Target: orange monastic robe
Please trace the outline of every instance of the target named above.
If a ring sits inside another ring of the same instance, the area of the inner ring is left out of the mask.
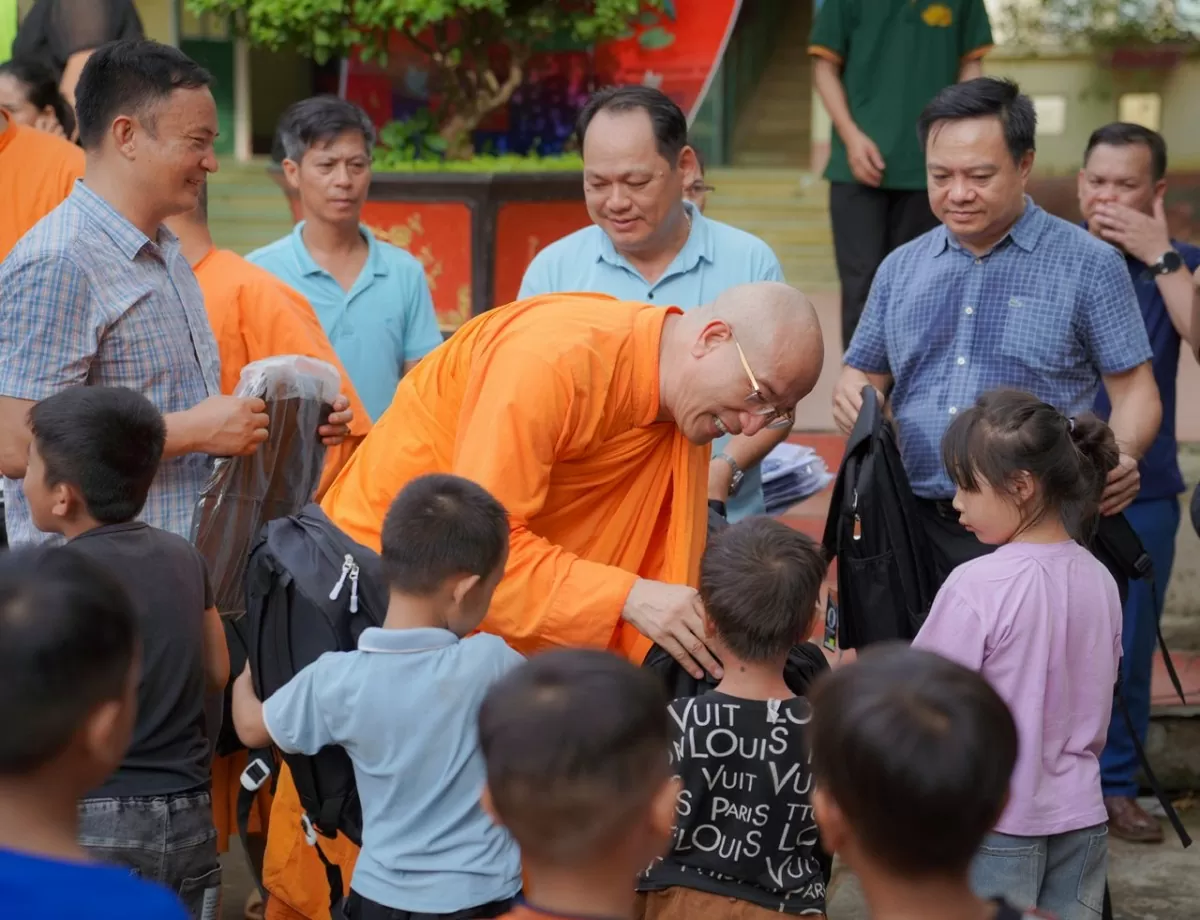
[[[370,420],[313,310],[304,297],[270,274],[229,250],[212,249],[193,269],[204,295],[206,310],[219,347],[222,394],[232,394],[247,363],[276,355],[299,354],[329,362],[337,367],[354,413],[350,436],[340,447],[328,449],[318,496],[323,494],[370,429]],[[247,756],[245,751],[213,760],[212,794],[219,852],[227,850],[229,836],[236,833],[236,801]],[[249,830],[254,833],[265,832],[271,805],[270,794],[264,786],[250,815]]]
[[[511,548],[507,569],[482,629],[499,635],[524,654],[555,646],[608,647],[641,661],[651,643],[620,618],[623,605],[636,578],[695,584],[707,531],[706,494],[709,447],[689,444],[672,422],[659,422],[659,350],[664,320],[678,308],[662,308],[590,294],[555,294],[515,303],[473,319],[401,381],[392,404],[326,495],[322,506],[338,525],[360,542],[378,549],[383,518],[396,493],[413,478],[431,472],[453,472],[482,484],[504,504],[511,517]],[[289,777],[282,775],[274,804],[264,874],[269,892],[268,918],[328,918],[328,895],[321,863],[299,834],[300,808]],[[348,884],[355,851],[346,840],[319,841],[325,854],[341,863]]]
[[[206,309],[218,345],[221,367],[220,382],[222,394],[232,394],[246,365],[254,361],[278,355],[297,354],[325,361],[335,366],[341,375],[342,393],[348,397],[354,415],[350,436],[339,447],[327,449],[325,464],[317,496],[323,495],[371,428],[370,419],[315,313],[303,296],[268,272],[229,250],[213,249],[193,267],[204,296]]]
[[[0,262],[4,259],[22,236],[71,194],[76,179],[84,176],[85,158],[82,150],[64,139],[16,123],[10,118],[0,117]]]

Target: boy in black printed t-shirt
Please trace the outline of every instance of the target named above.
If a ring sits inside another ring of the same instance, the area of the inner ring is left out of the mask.
[[[700,589],[716,651],[724,666],[724,678],[714,691],[674,701],[669,708],[673,732],[671,763],[682,784],[676,807],[676,829],[671,851],[638,879],[641,920],[705,920],[735,916],[740,920],[784,914],[824,917],[826,881],[810,799],[811,783],[805,734],[811,711],[806,700],[791,693],[784,679],[784,668],[791,646],[808,638],[822,618],[817,602],[827,563],[812,539],[770,518],[751,518],[733,525],[713,540],[702,560]]]

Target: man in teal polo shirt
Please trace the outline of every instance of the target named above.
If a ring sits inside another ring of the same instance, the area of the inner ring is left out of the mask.
[[[525,272],[520,298],[555,292],[586,291],[605,293],[626,300],[678,306],[686,310],[714,301],[723,291],[743,283],[784,280],[781,267],[770,247],[752,235],[704,217],[683,195],[701,176],[695,152],[687,144],[687,119],[677,105],[660,91],[644,86],[623,86],[603,90],[591,98],[579,116],[578,133],[582,142],[586,203],[594,224],[557,241],[538,254]],[[766,429],[751,436],[727,434],[715,442],[709,478],[709,498],[725,503],[730,521],[765,512],[759,462],[790,433],[785,429]]]
[[[288,236],[250,254],[247,258],[280,278],[309,300],[373,422],[388,408],[401,375],[442,342],[424,269],[416,259],[404,250],[377,240],[359,221],[370,183],[374,128],[366,114],[352,103],[330,96],[318,96],[294,104],[281,117],[279,132],[286,182],[298,192],[304,218]]]
[[[843,347],[848,347],[862,312],[877,268],[890,251],[939,225],[928,204],[924,155],[917,137],[917,121],[924,107],[946,86],[982,75],[981,60],[993,44],[984,0],[823,0],[817,13],[808,50],[814,61],[814,85],[833,123],[830,157],[825,176],[830,182],[830,209],[836,259],[841,284]]]

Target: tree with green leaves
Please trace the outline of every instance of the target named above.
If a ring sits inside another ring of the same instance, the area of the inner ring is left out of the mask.
[[[1014,46],[1036,49],[1043,46],[1074,47],[1090,50],[1105,50],[1123,46],[1147,46],[1167,44],[1194,44],[1200,31],[1200,0],[996,0],[993,10],[999,29]]]
[[[359,51],[365,60],[384,58],[390,34],[399,33],[428,55],[435,73],[434,86],[443,101],[437,114],[440,145],[448,158],[461,159],[472,155],[471,132],[492,112],[506,105],[525,77],[525,69],[533,53],[547,42],[567,40],[585,46],[630,34],[635,23],[647,24],[646,17],[673,13],[672,0],[186,0],[193,12],[229,17],[237,32],[257,46],[275,50],[291,46],[320,63]],[[496,68],[494,50],[499,47],[508,49],[504,69]],[[661,27],[650,30],[661,44]]]

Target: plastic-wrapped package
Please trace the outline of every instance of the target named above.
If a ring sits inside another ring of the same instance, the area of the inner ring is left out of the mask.
[[[217,459],[210,479],[202,491],[193,517],[192,540],[207,562],[217,608],[224,617],[237,618],[245,612],[244,577],[249,554],[264,524],[274,519],[295,514],[312,501],[321,478],[326,451],[317,431],[327,420],[342,384],[338,370],[326,362],[299,355],[282,355],[253,362],[244,368],[234,395],[264,399],[269,420],[268,437],[252,455]]]

